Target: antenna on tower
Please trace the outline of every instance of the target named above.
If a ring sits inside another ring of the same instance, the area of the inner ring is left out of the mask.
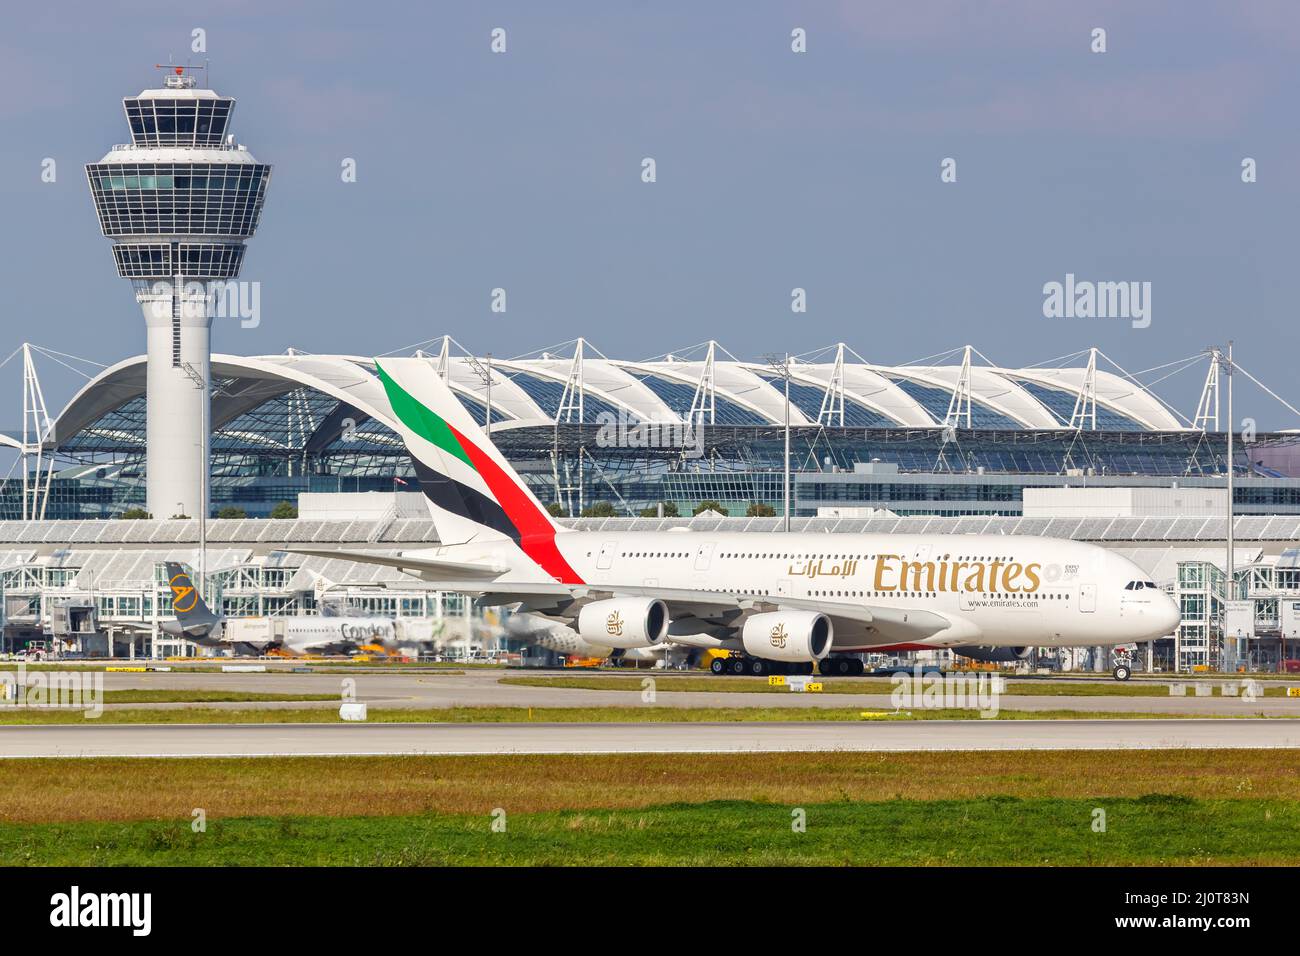
[[[169,64],[155,64],[155,68],[168,71],[168,75],[164,79],[165,87],[171,89],[188,89],[196,86],[196,78],[191,74],[202,69],[207,77],[208,61],[202,66],[179,66],[171,62],[173,57],[169,56]]]

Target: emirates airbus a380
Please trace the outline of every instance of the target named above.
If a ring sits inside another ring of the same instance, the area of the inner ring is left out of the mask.
[[[1176,603],[1129,560],[1092,544],[1055,539],[1012,536],[663,531],[581,532],[559,527],[441,379],[421,359],[395,359],[376,366],[441,539],[439,546],[392,555],[292,548],[294,552],[397,567],[444,590],[474,595],[483,605],[508,606],[549,619],[550,646],[575,653],[643,652],[669,645],[732,650],[732,672],[758,674],[781,670],[862,673],[856,652],[950,648],[986,660],[1013,660],[1037,646],[1117,646],[1171,635],[1181,619]],[[1129,671],[1120,665],[1114,675],[1126,679]]]

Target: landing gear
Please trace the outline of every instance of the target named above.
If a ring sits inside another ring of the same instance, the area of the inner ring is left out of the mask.
[[[712,674],[720,676],[735,675],[760,677],[771,675],[808,676],[813,674],[814,666],[812,662],[783,662],[748,656],[734,656],[725,658],[715,658],[710,661],[709,668]],[[862,673],[861,668],[856,673]]]
[[[865,665],[859,658],[842,657],[829,657],[822,660],[818,666],[819,672],[826,676],[862,676],[865,671]]]
[[[1131,668],[1125,664],[1121,663],[1115,665],[1112,671],[1112,675],[1115,680],[1121,682],[1129,680],[1131,676]]]

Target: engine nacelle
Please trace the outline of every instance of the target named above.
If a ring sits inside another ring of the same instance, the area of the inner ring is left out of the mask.
[[[747,655],[784,662],[800,662],[819,661],[829,653],[833,635],[831,620],[826,615],[813,611],[789,610],[751,615],[745,620],[742,631],[742,644]]]
[[[652,646],[663,640],[667,633],[669,617],[666,605],[662,600],[649,598],[616,598],[589,603],[580,609],[575,628],[583,639],[593,644],[620,649],[628,649]]]
[[[956,653],[974,660],[987,663],[1008,663],[1026,659],[1032,651],[1032,647],[966,645],[950,648]]]

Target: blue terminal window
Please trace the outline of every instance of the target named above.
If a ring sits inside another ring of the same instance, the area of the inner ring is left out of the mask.
[[[453,391],[457,398],[476,423],[482,425],[487,417],[487,404],[459,391]],[[513,416],[508,415],[494,401],[491,413],[491,422],[495,423],[513,420]]]
[[[549,418],[556,419],[562,401],[565,388],[564,383],[524,372],[507,372],[507,376],[525,392],[543,411]],[[608,413],[617,419],[620,413],[620,409],[587,391],[582,397],[583,417],[582,424],[596,424],[601,413]],[[625,411],[624,414],[628,419],[639,420],[638,416]],[[576,399],[571,399],[572,403],[576,405]],[[566,411],[565,418],[569,416],[570,412]]]
[[[1062,425],[1068,426],[1072,417],[1077,400],[1077,394],[1065,390],[1044,386],[1035,382],[1018,380],[1018,384],[1027,390],[1031,395],[1049,408]],[[1137,431],[1147,430],[1142,424],[1134,419],[1113,410],[1097,402],[1097,429],[1104,430]]]
[[[684,419],[689,413],[697,390],[696,386],[649,374],[634,375],[660,398],[669,408]],[[721,425],[735,425],[756,426],[772,424],[766,418],[714,392],[714,423]]]
[[[802,412],[810,421],[818,421],[826,394],[826,389],[792,380],[790,384],[790,394],[791,404]],[[898,427],[898,422],[845,396],[844,401],[844,425],[854,427]],[[760,376],[774,388],[784,400],[784,379],[774,376]],[[838,409],[827,421],[838,426]]]
[[[953,394],[945,389],[921,384],[909,379],[892,379],[900,388],[924,407],[939,424],[946,418]],[[1025,428],[1018,422],[977,401],[971,400],[971,426],[978,429],[1011,429],[1015,430]]]

